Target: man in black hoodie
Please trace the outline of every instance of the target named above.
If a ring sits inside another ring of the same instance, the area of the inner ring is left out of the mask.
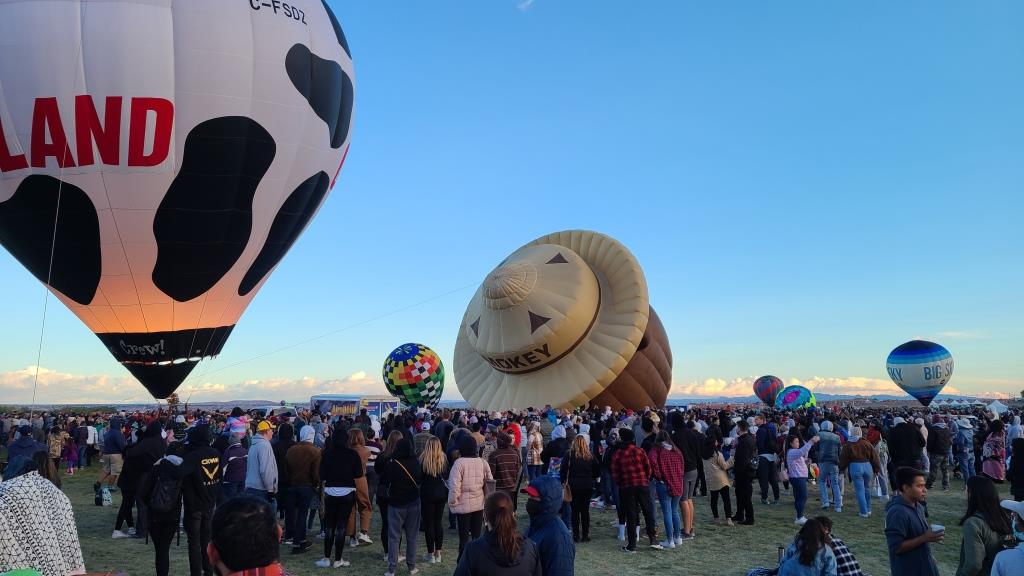
[[[753,492],[753,482],[757,473],[756,467],[751,467],[751,462],[756,462],[758,458],[756,441],[753,435],[749,433],[749,424],[741,419],[737,424],[738,433],[736,438],[735,463],[735,485],[737,504],[737,512],[733,520],[736,524],[749,525],[754,525],[754,516],[752,500]]]
[[[188,447],[183,464],[185,473],[182,484],[185,517],[184,521],[188,542],[189,563],[191,576],[213,576],[212,568],[206,553],[206,549],[211,537],[211,519],[216,501],[221,480],[220,455],[210,444],[210,436],[208,424],[198,424],[188,433]]]
[[[278,427],[277,440],[273,445],[273,452],[278,470],[277,513],[281,519],[286,519],[289,512],[293,505],[289,498],[290,480],[291,475],[286,457],[288,450],[295,445],[295,431],[291,423],[283,423]],[[283,539],[283,543],[291,543],[295,535],[286,530]]]

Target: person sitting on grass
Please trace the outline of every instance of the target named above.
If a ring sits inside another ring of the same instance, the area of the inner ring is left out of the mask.
[[[833,525],[831,519],[825,516],[818,516],[813,519],[820,523],[825,534],[825,540],[829,547],[832,551],[836,559],[837,571],[837,576],[869,576],[866,572],[862,571],[859,564],[853,554],[842,540],[835,536],[832,531]]]
[[[777,572],[778,576],[837,576],[837,562],[834,554],[828,545],[822,524],[813,518],[803,524],[793,543],[788,546],[784,553]]]
[[[280,543],[282,531],[268,502],[251,496],[239,496],[229,500],[217,508],[211,520],[211,539],[206,551],[211,563],[222,576],[288,576],[279,561]]]

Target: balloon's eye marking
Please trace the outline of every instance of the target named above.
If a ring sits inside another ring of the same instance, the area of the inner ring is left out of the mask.
[[[252,226],[252,204],[256,189],[275,157],[276,145],[272,136],[257,122],[247,117],[233,116],[212,119],[199,124],[187,136],[181,168],[160,204],[154,220],[153,229],[158,248],[158,256],[152,275],[154,285],[178,302],[190,301],[210,290],[235,264],[248,243]]]
[[[101,251],[98,213],[90,198],[81,188],[47,175],[30,175],[23,179],[10,199],[0,203],[0,243],[41,282],[46,283],[49,273],[49,285],[78,304],[87,305],[93,300],[101,277]],[[55,214],[57,229],[54,235]],[[51,246],[53,260],[51,269]]]
[[[480,318],[478,317],[470,326],[473,331],[475,336],[479,337],[479,332]]]
[[[326,173],[321,171],[302,182],[289,196],[276,215],[269,232],[265,244],[242,280],[238,290],[240,297],[248,294],[281,260],[305,228],[325,197],[329,187],[330,179]]]
[[[351,58],[351,54],[347,40],[341,27],[335,15],[328,5],[326,0],[322,0],[325,9],[329,17],[335,32],[338,42],[349,58]]]
[[[569,263],[560,252],[553,257],[545,263],[548,264]]]
[[[531,329],[531,334],[535,332],[540,327],[547,323],[551,318],[539,315],[532,312],[528,312],[530,321]]]
[[[332,148],[340,148],[348,136],[354,99],[354,88],[351,78],[345,73],[337,62],[321,58],[311,52],[305,45],[295,44],[289,51],[285,60],[286,70],[289,78],[296,89],[307,101],[316,115],[326,123]]]

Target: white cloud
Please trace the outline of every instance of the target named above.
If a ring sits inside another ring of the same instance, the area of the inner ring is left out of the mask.
[[[306,376],[295,378],[252,379],[239,382],[188,379],[177,391],[182,401],[204,402],[238,400],[299,401],[316,394],[329,393],[386,395],[387,391],[381,378],[361,369],[343,378],[317,378]],[[151,401],[151,396],[133,376],[87,375],[65,373],[41,367],[38,371],[39,375],[35,399],[37,404],[132,403]],[[36,366],[30,366],[23,369],[0,373],[0,404],[26,404],[32,402]],[[461,399],[453,381],[449,378],[445,387],[444,399]]]
[[[535,0],[523,0],[517,4],[517,8],[521,11],[526,11],[531,7]]]
[[[883,394],[905,394],[902,390],[889,380],[866,377],[815,377],[804,380],[793,378],[785,382],[786,385],[802,385],[815,392],[821,393],[869,396]],[[745,397],[753,394],[754,377],[728,379],[710,378],[700,381],[694,381],[683,384],[673,384],[670,393],[674,395],[691,396],[706,396]],[[950,394],[958,394],[963,393],[955,387],[947,386],[942,392]]]

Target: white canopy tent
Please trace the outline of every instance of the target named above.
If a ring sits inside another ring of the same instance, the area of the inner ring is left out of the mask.
[[[987,406],[987,409],[997,416],[1003,414],[1008,408],[1007,406],[998,400],[995,400]]]

